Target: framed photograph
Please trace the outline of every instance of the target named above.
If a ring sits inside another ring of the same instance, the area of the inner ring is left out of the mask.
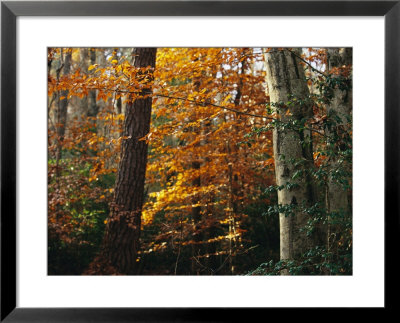
[[[1,10],[1,321],[101,322],[154,321],[237,321],[239,312],[254,315],[273,308],[392,308],[388,284],[394,243],[388,240],[398,233],[398,110],[399,106],[400,4],[396,1],[2,1]]]

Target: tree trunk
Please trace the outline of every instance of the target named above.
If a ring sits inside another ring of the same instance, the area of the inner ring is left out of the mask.
[[[314,191],[307,170],[313,167],[311,136],[310,131],[281,126],[279,122],[273,131],[273,147],[274,151],[276,184],[286,186],[278,192],[278,203],[284,208],[289,208],[290,212],[280,213],[280,260],[295,260],[313,244],[310,237],[303,230],[310,218],[298,208],[312,205],[315,200]],[[309,94],[303,67],[299,63],[298,57],[301,53],[301,49],[285,50],[273,49],[265,53],[266,69],[267,73],[266,78],[271,104],[277,114],[277,118],[283,125],[294,120],[300,120],[312,116],[312,106],[306,102]],[[296,186],[290,187],[289,183]],[[303,99],[302,103],[298,102]]]
[[[58,100],[58,104],[56,112],[56,120],[57,138],[58,142],[57,144],[56,161],[58,166],[62,156],[62,147],[64,139],[66,126],[67,122],[68,98],[69,90],[62,90],[59,94]],[[62,75],[67,75],[70,73],[72,57],[72,49],[67,49],[67,51],[64,58]],[[64,98],[61,100],[62,96]]]
[[[85,47],[86,48],[80,48],[80,59],[79,68],[81,69],[81,73],[86,75],[87,77],[88,71],[88,65],[89,49]],[[87,114],[88,102],[88,96],[84,96],[78,100],[79,104],[79,110],[77,111],[78,117],[79,115],[79,120],[81,120],[81,116]]]
[[[200,269],[196,261],[196,260],[200,256],[202,251],[201,248],[200,243],[202,239],[203,234],[202,233],[201,223],[202,216],[200,203],[201,201],[198,191],[192,199],[193,234],[192,257],[192,275],[200,275]],[[197,190],[201,187],[201,179],[200,175],[196,176],[192,182],[193,187]],[[192,168],[197,171],[199,171],[201,167],[200,161],[192,161]],[[193,157],[198,159],[198,156]]]
[[[136,100],[127,106],[123,135],[127,139],[123,141],[121,156],[115,188],[114,198],[111,207],[111,212],[107,222],[105,237],[103,243],[103,251],[101,260],[112,267],[111,271],[115,270],[117,274],[134,274],[137,254],[139,247],[139,241],[141,226],[141,214],[144,197],[144,189],[148,147],[146,140],[139,140],[149,133],[150,126],[152,97],[136,99]],[[137,48],[133,52],[135,68],[155,67],[156,53],[156,48]],[[150,86],[145,90],[146,94],[151,90]],[[107,268],[104,269],[102,273],[107,273]]]
[[[200,256],[203,252],[202,247],[200,243],[203,239],[202,224],[201,225],[202,217],[201,197],[199,191],[201,184],[201,178],[200,174],[201,164],[199,152],[199,147],[205,143],[199,142],[194,145],[195,150],[193,156],[192,155],[193,160],[191,166],[193,170],[198,171],[198,175],[193,179],[192,184],[196,191],[192,199],[192,208],[193,230],[192,258],[191,263],[191,271],[192,275],[200,275],[200,268],[198,264],[201,260]],[[198,94],[201,88],[202,82],[201,76],[193,78],[193,87],[194,93]],[[201,127],[192,127],[191,131],[196,134],[200,135],[201,131]],[[197,111],[194,116],[194,120],[201,117],[200,116]],[[196,100],[200,100],[198,96],[196,96]]]
[[[87,101],[88,102],[87,109],[87,116],[90,117],[96,118],[99,111],[99,108],[96,103],[96,90],[90,90],[89,93]],[[90,64],[92,65],[96,64],[96,49],[92,47],[89,51]]]
[[[341,166],[339,152],[346,147],[341,147],[340,143],[343,136],[348,136],[349,131],[351,131],[351,124],[347,118],[351,115],[352,105],[352,88],[347,88],[336,86],[332,89],[333,93],[332,99],[327,108],[328,115],[337,120],[331,129],[327,129],[327,134],[338,140],[331,143],[335,153],[331,160],[330,165],[331,171],[334,175],[335,169],[346,167],[342,165]],[[342,213],[345,215],[349,213],[348,190],[333,176],[329,176],[328,180],[326,201],[327,205],[327,209],[329,213]],[[328,69],[347,67],[352,64],[352,48],[328,48]],[[330,247],[336,243],[339,239],[340,234],[336,225],[334,225],[335,220],[329,217],[328,236],[328,249],[332,251]],[[340,77],[334,75],[331,77]]]

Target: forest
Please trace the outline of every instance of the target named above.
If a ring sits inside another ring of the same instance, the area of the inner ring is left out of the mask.
[[[48,275],[352,275],[352,48],[87,48],[47,48],[48,104]]]

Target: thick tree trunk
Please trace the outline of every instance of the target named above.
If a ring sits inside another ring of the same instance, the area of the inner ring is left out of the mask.
[[[144,188],[147,158],[148,145],[146,140],[139,140],[149,133],[150,125],[152,98],[149,97],[141,99],[137,99],[132,103],[127,106],[123,136],[127,138],[123,142],[121,156],[115,188],[113,203],[111,207],[111,213],[107,221],[105,236],[103,243],[103,251],[100,263],[112,266],[111,272],[114,268],[117,274],[134,274],[137,255],[139,247],[139,241],[141,226],[141,214],[144,197]],[[142,68],[150,66],[154,68],[156,57],[156,48],[138,48],[133,51],[134,59],[134,66],[138,68]],[[146,93],[152,90],[147,88]],[[108,273],[105,267],[104,273]]]
[[[281,260],[297,259],[300,255],[313,245],[311,238],[303,230],[309,220],[309,216],[301,212],[298,207],[313,205],[315,199],[314,189],[306,170],[313,167],[311,136],[310,131],[306,130],[291,129],[290,127],[281,127],[278,123],[273,132],[273,143],[275,163],[276,184],[286,186],[278,192],[278,202],[281,206],[292,208],[292,215],[280,213],[280,256]],[[277,118],[284,124],[294,120],[299,120],[312,116],[311,105],[306,103],[309,93],[303,69],[296,56],[301,54],[300,49],[286,50],[273,49],[265,53],[266,68],[267,72],[266,78],[271,104],[277,114]],[[289,183],[298,184],[290,188],[285,185]],[[304,100],[302,104],[298,103],[299,100]]]
[[[338,154],[342,149],[340,142],[340,137],[347,136],[351,129],[351,124],[348,119],[351,114],[352,106],[352,89],[336,86],[333,90],[333,96],[331,101],[327,108],[328,115],[333,119],[338,120],[330,130],[327,129],[327,134],[333,136],[339,140],[333,143],[335,154],[330,163],[331,170],[334,174],[335,169],[343,167],[340,162]],[[326,201],[328,212],[341,213],[345,215],[349,213],[348,192],[340,182],[331,176],[329,176],[328,180]],[[328,69],[348,67],[352,64],[352,48],[328,48]],[[328,249],[331,250],[331,245],[335,244],[339,239],[338,227],[333,224],[335,220],[330,218],[328,230]]]

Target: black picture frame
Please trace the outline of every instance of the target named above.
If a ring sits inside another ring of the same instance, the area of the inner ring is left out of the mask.
[[[205,309],[185,308],[16,308],[17,293],[16,288],[16,194],[17,187],[16,178],[16,81],[16,20],[18,16],[384,16],[385,20],[385,310],[395,306],[390,297],[390,289],[399,284],[396,275],[390,275],[391,259],[397,255],[396,243],[389,243],[389,239],[397,235],[399,227],[399,154],[400,68],[400,1],[262,1],[72,1],[2,1],[1,6],[1,321],[8,322],[163,322],[171,321],[180,322],[203,322],[236,321],[243,314],[253,317],[264,314],[265,309],[223,308]]]

